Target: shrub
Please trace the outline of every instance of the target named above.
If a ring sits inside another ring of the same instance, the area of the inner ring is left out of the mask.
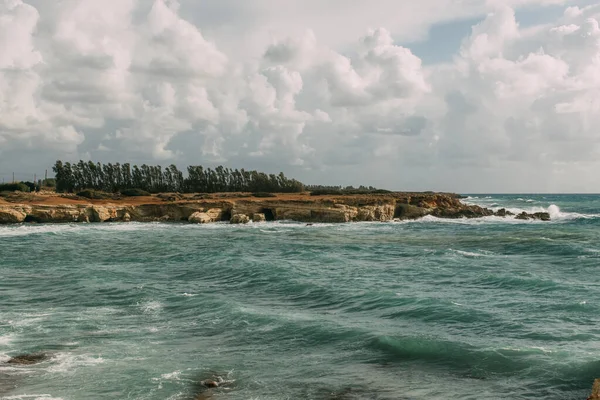
[[[252,193],[253,198],[254,197],[261,198],[266,198],[277,197],[276,195],[272,193],[262,192],[254,192],[256,193]]]
[[[121,194],[125,196],[135,197],[136,196],[150,196],[152,195],[148,192],[144,190],[137,188],[130,188],[132,189],[127,189],[121,190]]]
[[[56,179],[52,178],[50,178],[42,181],[42,186],[45,187],[55,188],[56,186]]]
[[[336,195],[343,194],[342,190],[340,189],[318,189],[316,190],[312,190],[310,193],[311,196],[332,195]]]
[[[14,192],[12,191],[30,192],[30,188],[25,184],[20,182],[19,183],[1,184],[0,185],[0,192],[3,191],[7,191]]]
[[[82,197],[89,199],[95,199],[99,200],[108,199],[112,199],[112,197],[110,194],[100,191],[92,190],[88,189],[77,193],[77,196]]]

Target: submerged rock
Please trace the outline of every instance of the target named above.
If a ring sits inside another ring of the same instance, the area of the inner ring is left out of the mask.
[[[7,361],[8,364],[28,365],[36,364],[45,361],[50,357],[45,353],[32,353],[30,354],[24,354],[16,356],[12,358]]]
[[[236,214],[234,215],[233,215],[230,221],[231,224],[246,224],[250,222],[250,218],[247,215],[243,214]]]

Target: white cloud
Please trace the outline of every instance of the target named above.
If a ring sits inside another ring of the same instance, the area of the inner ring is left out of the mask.
[[[22,162],[21,170],[28,168],[28,160],[18,160],[17,152],[44,153],[43,162],[60,157],[189,164],[217,162],[246,167],[287,170],[306,181],[351,184],[364,183],[400,189],[487,190],[557,190],[576,187],[569,172],[581,174],[582,165],[596,165],[600,149],[596,128],[600,123],[600,7],[567,7],[556,23],[520,28],[513,7],[567,3],[560,1],[533,1],[491,2],[471,0],[458,7],[449,0],[425,0],[417,4],[379,0],[388,12],[357,2],[347,5],[347,14],[324,17],[336,4],[307,1],[304,8],[282,7],[268,0],[253,0],[254,8],[231,8],[209,1],[204,5],[221,25],[210,22],[209,16],[191,12],[195,6],[189,0],[141,2],[133,0],[96,2],[75,0],[47,3],[0,0],[0,171]],[[397,44],[398,37],[411,38],[410,30],[423,34],[432,22],[483,14],[453,59],[445,64],[425,65],[410,49]],[[240,22],[233,27],[223,22],[224,15]],[[256,25],[267,18],[269,33]],[[513,176],[527,176],[529,180],[514,180]],[[580,179],[582,192],[589,185]]]

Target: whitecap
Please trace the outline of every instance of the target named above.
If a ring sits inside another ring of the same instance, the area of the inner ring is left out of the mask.
[[[486,256],[486,254],[474,252],[464,251],[460,250],[456,250],[450,249],[450,251],[456,254],[461,255],[467,257],[482,257]]]
[[[139,304],[139,305],[141,309],[144,313],[154,313],[159,311],[163,308],[163,304],[158,301],[150,301],[145,303]]]
[[[12,400],[23,399],[42,400],[63,400],[63,398],[53,397],[52,395],[48,394],[25,394],[21,395],[17,395],[2,397],[3,400]]]
[[[161,377],[162,379],[169,380],[180,380],[180,376],[182,372],[178,370],[170,373],[162,374]]]
[[[47,369],[48,372],[55,373],[69,373],[74,372],[84,367],[93,366],[104,363],[105,361],[102,357],[85,354],[78,355],[74,355],[70,353],[58,353],[52,357],[54,364]]]
[[[10,335],[6,335],[0,336],[0,346],[7,346],[11,344],[14,338],[14,336],[9,334]]]

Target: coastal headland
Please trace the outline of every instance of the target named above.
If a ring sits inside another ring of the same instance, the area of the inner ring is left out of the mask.
[[[233,223],[241,223],[283,220],[290,220],[309,223],[340,223],[370,221],[384,222],[398,220],[412,220],[428,216],[443,218],[478,218],[492,216],[521,219],[550,220],[549,213],[522,213],[516,215],[504,209],[496,211],[462,202],[460,195],[450,193],[416,192],[396,192],[381,194],[324,195],[316,196],[307,193],[267,194],[263,196],[247,193],[182,194],[176,193],[164,193],[148,196],[129,197],[116,195],[108,199],[90,199],[71,194],[62,194],[50,192],[20,193],[16,192],[0,197],[0,224],[18,223],[129,222],[173,222],[210,223],[226,221]]]

